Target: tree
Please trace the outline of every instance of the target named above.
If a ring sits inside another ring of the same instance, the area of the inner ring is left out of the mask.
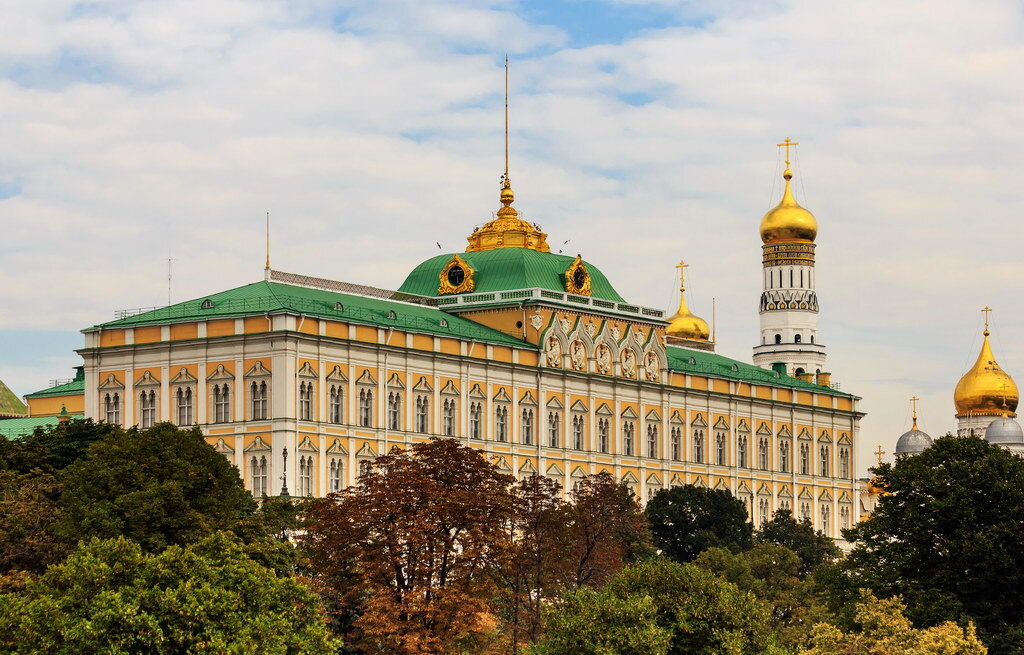
[[[495,591],[490,564],[506,546],[501,534],[511,518],[510,476],[503,475],[478,452],[451,439],[433,439],[404,451],[395,450],[374,460],[360,476],[357,485],[312,504],[302,542],[310,555],[311,571],[335,610],[352,614],[338,619],[341,627],[353,626],[350,634],[370,652],[405,653],[448,653],[469,642],[486,642],[497,627],[488,605]]]
[[[228,535],[218,534],[186,547],[173,546],[156,555],[148,554],[137,544],[123,538],[82,543],[64,563],[50,567],[41,577],[30,580],[22,592],[0,595],[0,649],[13,655],[46,653],[84,655],[104,653],[151,653],[155,655],[184,653],[277,654],[332,655],[340,645],[329,637],[319,599],[292,577],[279,577],[245,555],[241,545]]]
[[[638,560],[651,554],[650,532],[643,514],[631,490],[623,483],[617,483],[606,471],[583,479],[571,493],[572,503],[567,506],[568,540],[564,560],[565,570],[561,577],[569,587],[578,588],[585,585],[600,586],[627,563]]]
[[[796,521],[789,509],[775,511],[771,521],[764,524],[754,537],[755,543],[770,543],[782,546],[796,553],[800,560],[799,576],[804,579],[819,565],[833,561],[840,556],[840,551],[833,540],[819,531],[815,531],[809,520]]]
[[[542,655],[575,655],[579,654],[628,655],[635,653],[654,653],[660,655],[759,655],[778,652],[770,636],[767,608],[750,594],[694,564],[682,564],[660,557],[626,567],[600,591],[583,589],[566,592],[562,601],[549,610],[547,636],[532,652]]]
[[[255,512],[256,504],[244,487],[236,468],[206,442],[198,428],[185,431],[165,422],[145,430],[115,431],[91,445],[87,454],[67,467],[61,477],[64,486],[59,504],[61,516],[56,530],[69,544],[92,537],[109,538],[122,535],[137,542],[148,552],[157,552],[170,545],[186,544],[200,539],[218,530],[229,529],[240,519]]]
[[[68,421],[52,426],[38,427],[31,433],[13,441],[0,438],[0,470],[6,469],[20,473],[28,473],[37,469],[43,472],[52,473],[62,470],[84,456],[91,444],[112,435],[124,433],[119,426],[103,423],[96,423],[89,419]]]
[[[876,467],[876,481],[885,491],[870,520],[859,523],[845,534],[856,544],[846,565],[854,583],[883,597],[902,595],[907,605],[907,615],[917,626],[931,626],[947,621],[975,620],[979,633],[994,653],[1019,652],[1023,647],[1020,627],[1024,620],[1024,459],[980,439],[947,436],[936,440],[930,448],[920,454]]]
[[[42,572],[46,566],[59,560],[68,550],[54,533],[57,514],[56,498],[59,494],[60,486],[51,474],[37,472],[33,474],[18,474],[12,471],[0,471],[0,577],[15,571]]]
[[[693,564],[703,568],[734,584],[740,589],[751,593],[770,607],[770,624],[779,644],[785,648],[792,649],[805,644],[810,635],[810,629],[814,622],[824,620],[828,615],[813,581],[800,579],[801,560],[796,553],[782,546],[762,542],[746,552],[735,553],[723,548],[712,548],[700,554]]]
[[[857,606],[856,619],[862,629],[858,632],[846,633],[827,623],[817,623],[813,630],[813,646],[801,651],[801,655],[985,655],[988,651],[977,637],[973,624],[963,628],[952,622],[946,622],[934,627],[923,629],[914,629],[904,614],[905,606],[899,597],[886,600],[877,600],[870,592],[864,591]]]
[[[736,551],[750,548],[752,531],[744,504],[726,490],[714,490],[687,485],[660,491],[648,502],[645,512],[651,528],[654,546],[671,559],[683,563],[692,561],[703,551],[713,547],[722,547]]]

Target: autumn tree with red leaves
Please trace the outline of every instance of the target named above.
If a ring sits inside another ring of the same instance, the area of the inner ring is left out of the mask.
[[[334,603],[355,611],[347,637],[367,651],[400,654],[436,654],[473,650],[466,645],[489,640],[496,632],[496,620],[488,607],[496,588],[490,565],[508,545],[502,537],[511,518],[511,477],[502,474],[479,453],[450,439],[433,439],[404,451],[396,450],[369,463],[356,485],[311,505],[303,541],[310,555],[313,577],[335,594]]]

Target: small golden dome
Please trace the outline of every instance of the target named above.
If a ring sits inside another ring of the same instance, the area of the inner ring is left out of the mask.
[[[550,252],[550,247],[546,240],[546,234],[540,231],[539,227],[520,219],[517,210],[511,206],[514,201],[514,194],[511,188],[510,180],[506,174],[503,178],[500,194],[501,207],[497,210],[496,218],[476,230],[468,238],[467,252],[483,251],[501,248],[525,248],[543,252]]]
[[[990,332],[986,328],[981,350],[978,358],[974,365],[959,381],[954,392],[954,401],[958,418],[971,414],[976,415],[1013,416],[1019,400],[1019,392],[1013,379],[999,367],[993,356],[989,339]]]
[[[787,168],[784,173],[785,183],[783,198],[777,206],[764,215],[760,224],[760,232],[763,243],[767,244],[790,241],[814,241],[817,233],[817,225],[816,220],[812,213],[797,204],[791,190],[791,184],[792,172]]]
[[[683,271],[687,265],[680,261],[680,303],[677,312],[666,320],[670,323],[666,329],[666,336],[690,340],[708,341],[710,336],[709,326],[705,320],[691,313],[685,299],[685,291]]]

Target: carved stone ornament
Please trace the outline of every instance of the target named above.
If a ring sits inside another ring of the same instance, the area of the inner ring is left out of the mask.
[[[569,346],[569,351],[571,363],[573,369],[579,371],[585,370],[587,354],[584,344],[579,340],[574,340]]]
[[[610,331],[611,337],[617,341],[618,341],[621,335],[621,333],[618,327],[617,326],[613,326]]]
[[[439,281],[438,294],[454,294],[472,292],[475,288],[474,276],[475,272],[466,261],[456,254],[444,265],[439,274]]]
[[[637,364],[636,356],[632,349],[626,348],[622,353],[621,361],[622,365],[622,375],[631,378],[635,377]]]
[[[575,259],[565,273],[565,289],[567,293],[578,295],[592,296],[591,278],[587,269],[586,265],[582,260],[580,255],[577,255]]]
[[[560,341],[553,334],[547,337],[544,348],[546,357],[547,367],[560,368],[562,363],[562,349]]]
[[[589,336],[593,337],[597,330],[596,324],[591,321],[586,324],[586,331]]]
[[[599,372],[607,374],[611,371],[612,363],[612,358],[611,351],[608,345],[602,343],[597,346],[595,350],[595,358],[597,367]]]
[[[542,326],[544,322],[543,316],[538,313],[533,315],[530,319],[530,323],[535,330],[539,330]]]
[[[571,322],[566,318],[564,317],[560,319],[560,323],[563,331],[567,333],[571,330]]]
[[[648,381],[658,381],[660,370],[657,353],[650,351],[646,353],[644,360],[644,368],[646,377]]]

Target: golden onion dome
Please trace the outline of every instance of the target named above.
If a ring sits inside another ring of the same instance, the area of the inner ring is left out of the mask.
[[[677,312],[667,319],[669,324],[666,330],[666,336],[690,340],[708,341],[710,337],[710,330],[706,321],[689,311],[685,298],[685,290],[683,274],[686,265],[680,261],[680,303]]]
[[[986,328],[981,350],[975,365],[959,380],[954,393],[954,401],[958,417],[970,415],[1004,415],[1013,416],[1019,400],[1019,392],[1013,379],[999,367],[992,353],[989,338],[990,332]]]
[[[765,214],[760,223],[760,232],[763,243],[767,244],[790,241],[814,241],[817,233],[817,223],[813,214],[799,205],[792,194],[791,185],[792,173],[788,166],[784,172],[785,184],[783,198],[777,206]]]

